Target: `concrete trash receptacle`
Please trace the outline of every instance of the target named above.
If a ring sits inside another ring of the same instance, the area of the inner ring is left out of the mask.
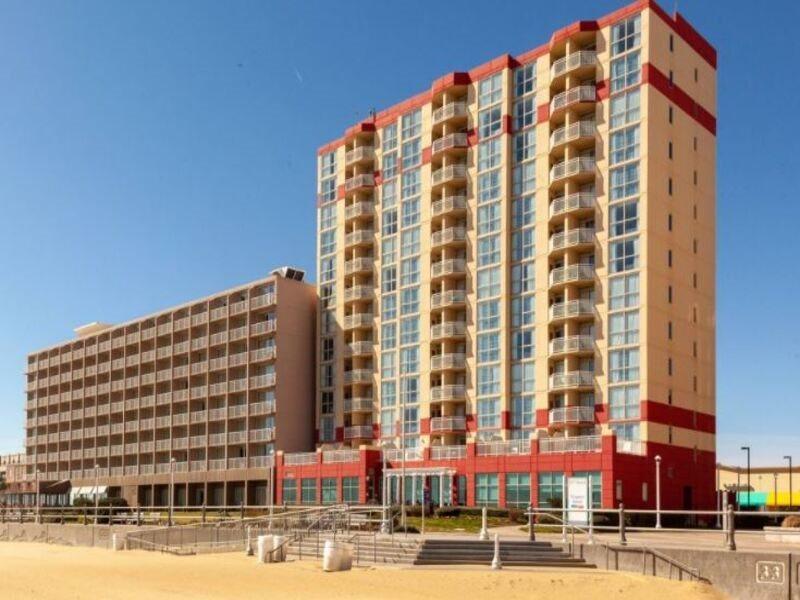
[[[274,547],[274,536],[270,535],[262,535],[257,537],[257,559],[259,563],[271,562],[272,560],[271,552]]]
[[[283,562],[286,560],[287,552],[287,546],[283,543],[288,539],[284,536],[278,535],[273,535],[273,549],[276,550],[273,554],[274,561],[279,562]]]
[[[125,535],[120,533],[112,533],[112,550],[117,551],[124,550],[126,541]]]
[[[350,549],[347,545],[333,542],[332,540],[326,540],[323,553],[323,562],[322,566],[324,571],[330,572],[350,570],[352,566],[352,558]]]

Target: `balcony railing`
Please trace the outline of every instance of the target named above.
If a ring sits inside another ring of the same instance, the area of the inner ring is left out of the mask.
[[[252,442],[265,442],[273,440],[275,437],[275,428],[263,428],[261,429],[254,429],[249,432],[249,440]]]
[[[629,440],[616,438],[616,449],[617,453],[630,454],[643,456],[647,456],[647,442],[640,440]]]
[[[374,187],[374,174],[360,174],[345,180],[345,192],[350,192],[357,189],[367,187]]]
[[[575,423],[593,423],[595,419],[595,414],[594,407],[590,406],[569,406],[550,409],[548,415],[548,420],[551,425]]]
[[[431,212],[432,216],[437,216],[458,210],[461,211],[466,210],[467,202],[465,195],[453,195],[444,197],[432,203],[431,208]]]
[[[481,442],[476,444],[476,455],[481,456],[523,455],[530,454],[531,443],[528,439],[515,440],[492,442]]]
[[[433,112],[432,119],[433,124],[438,124],[444,121],[454,118],[467,116],[467,106],[465,102],[461,101],[447,103]]]
[[[345,245],[349,246],[372,243],[374,235],[374,230],[369,228],[362,229],[359,229],[346,234],[345,239]]]
[[[269,374],[267,375],[256,376],[250,378],[250,387],[253,388],[266,387],[275,385],[275,374]]]
[[[566,283],[585,281],[594,281],[595,266],[591,264],[576,264],[554,269],[550,272],[550,286]]]
[[[371,439],[373,435],[373,429],[372,425],[357,425],[344,428],[344,439],[348,440],[355,439]]]
[[[263,348],[250,351],[250,360],[254,362],[269,360],[275,359],[276,355],[276,347],[269,347],[267,348]]]
[[[466,417],[462,416],[450,416],[446,417],[433,417],[430,421],[430,428],[432,433],[441,432],[461,432],[466,431]]]
[[[582,173],[594,173],[596,162],[594,157],[586,156],[585,157],[579,156],[562,162],[555,165],[551,168],[550,175],[550,179],[551,183],[557,182],[566,178],[575,176]]]
[[[596,122],[592,120],[581,120],[568,125],[563,126],[554,130],[550,137],[550,148],[551,150],[563,144],[584,138],[594,138],[596,131]]]
[[[463,400],[466,396],[466,389],[464,385],[456,384],[451,385],[435,386],[431,387],[431,401],[456,400]]]
[[[431,242],[432,246],[437,246],[450,243],[464,241],[466,238],[466,229],[463,227],[449,227],[433,233],[431,237]]]
[[[583,452],[599,452],[601,449],[601,436],[597,435],[589,436],[564,437],[544,438],[538,439],[539,449],[539,453],[545,454],[550,453]]]
[[[345,289],[344,298],[345,301],[363,300],[371,299],[374,292],[373,286],[362,285],[358,285]]]
[[[455,164],[439,168],[438,170],[432,172],[431,179],[431,185],[434,186],[440,185],[451,181],[462,180],[466,179],[467,172],[466,165],[462,164]]]
[[[372,383],[372,371],[368,369],[357,369],[344,372],[344,384],[353,383]]]
[[[568,318],[587,316],[594,316],[594,305],[592,300],[584,299],[556,303],[550,306],[549,311],[549,316],[550,320],[558,320]]]
[[[431,308],[441,308],[456,305],[464,304],[466,301],[466,291],[462,290],[450,290],[436,293],[431,296]]]
[[[462,369],[466,368],[466,354],[462,353],[449,353],[431,357],[431,370],[435,371],[453,369]]]
[[[359,450],[341,449],[343,450],[337,450],[323,451],[323,463],[352,463],[360,461],[360,454]]]
[[[557,373],[550,376],[549,381],[549,389],[552,391],[576,388],[582,388],[593,387],[594,383],[594,373],[591,371],[571,371],[563,373]]]
[[[363,327],[372,327],[374,317],[373,313],[353,313],[355,314],[348,315],[344,317],[344,329],[351,329]]]
[[[433,141],[431,149],[432,156],[452,148],[466,148],[468,144],[466,133],[451,133]]]
[[[296,466],[312,464],[316,464],[318,460],[316,452],[300,452],[296,453],[288,453],[284,455],[284,465],[289,466]]]
[[[550,355],[554,355],[567,353],[586,352],[594,350],[594,338],[590,335],[577,335],[552,339],[549,344]]]
[[[454,460],[466,458],[466,445],[443,445],[441,446],[431,446],[431,460]]]
[[[349,166],[350,165],[362,161],[372,160],[374,157],[374,146],[360,146],[348,151],[345,156],[345,164]]]
[[[553,62],[551,66],[551,79],[558,77],[578,68],[586,66],[592,66],[596,65],[597,59],[596,51],[590,50],[582,50],[567,55]]]
[[[344,398],[343,408],[344,412],[372,412],[374,407],[374,402],[373,398],[367,397],[357,397],[353,398]]]
[[[373,349],[373,343],[370,341],[359,341],[357,342],[352,342],[346,346],[346,354],[352,356],[359,356],[368,355],[372,353]]]
[[[552,114],[571,105],[582,102],[596,102],[596,89],[595,85],[581,85],[560,93],[553,97],[550,104],[550,113]]]
[[[431,277],[440,277],[455,274],[465,274],[466,270],[466,259],[461,258],[460,258],[442,260],[431,265]]]
[[[388,449],[383,451],[383,456],[387,462],[398,462],[402,461],[405,454],[405,461],[418,461],[423,460],[423,452],[422,448],[408,448],[404,451],[401,449]]]
[[[431,339],[442,339],[456,337],[463,337],[466,333],[466,323],[461,321],[450,321],[431,326]]]
[[[345,274],[347,275],[372,271],[374,262],[372,258],[361,257],[363,258],[356,258],[345,262]]]
[[[345,219],[348,220],[363,216],[371,216],[374,212],[374,205],[372,202],[364,201],[360,201],[346,207],[345,212]]]
[[[595,240],[595,230],[591,228],[576,228],[561,232],[551,235],[549,242],[549,248],[551,252],[568,248],[580,245],[593,244]]]
[[[554,198],[550,204],[550,218],[556,216],[577,210],[595,208],[596,198],[595,193],[589,192],[580,192],[564,196]]]
[[[274,466],[274,456],[253,456],[249,457],[249,466],[252,468],[270,468]]]

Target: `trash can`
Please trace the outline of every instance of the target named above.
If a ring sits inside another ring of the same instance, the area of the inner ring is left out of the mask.
[[[350,570],[352,566],[352,557],[350,549],[347,545],[340,543],[336,543],[331,540],[326,540],[323,553],[323,562],[322,566],[324,571],[330,572]]]
[[[260,535],[257,539],[257,558],[259,563],[266,563],[272,561],[271,551],[274,549],[274,538],[270,535]]]
[[[273,535],[273,549],[276,550],[273,554],[273,560],[277,562],[283,562],[286,560],[287,552],[287,546],[285,543],[287,539],[285,536],[277,535]]]

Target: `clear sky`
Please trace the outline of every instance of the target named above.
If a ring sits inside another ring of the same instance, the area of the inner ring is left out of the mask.
[[[265,275],[274,265],[291,264],[315,272],[315,149],[369,113],[428,88],[432,80],[454,70],[465,70],[507,52],[516,54],[545,42],[552,31],[580,19],[597,18],[623,5],[625,0],[574,0],[570,2],[405,2],[117,1],[36,2],[4,0],[0,5],[0,452],[21,449],[23,438],[23,371],[26,352],[70,338],[74,326],[96,320],[119,322]],[[787,26],[800,20],[797,2],[681,0],[679,9],[719,50],[718,212],[718,425],[721,461],[740,460],[739,445],[752,444],[754,463],[769,464],[791,451],[800,462],[800,388],[791,376],[800,373],[798,226],[800,220],[797,82],[798,39]]]

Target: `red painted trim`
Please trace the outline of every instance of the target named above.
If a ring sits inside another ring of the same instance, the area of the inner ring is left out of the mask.
[[[432,148],[429,146],[422,149],[422,164],[426,164],[430,163],[431,159],[432,152]]]
[[[430,418],[421,418],[420,421],[420,433],[423,434],[430,434]]]
[[[476,415],[472,414],[467,414],[465,419],[466,425],[466,430],[469,432],[473,432],[477,431],[477,426]]]
[[[511,429],[511,415],[510,411],[505,410],[501,412],[501,429]]]
[[[335,430],[335,438],[337,442],[343,442],[344,438],[344,427],[337,427]]]
[[[536,427],[547,427],[549,423],[549,409],[536,409]]]
[[[503,134],[509,134],[513,133],[513,120],[511,115],[502,115],[502,126],[501,130]]]
[[[549,103],[545,103],[537,107],[537,124],[547,122],[550,116],[550,112]]]
[[[714,434],[716,433],[716,420],[714,415],[649,400],[642,400],[640,412],[641,420]]]
[[[595,416],[595,421],[598,423],[606,423],[608,420],[608,412],[606,404],[595,404],[594,408]]]
[[[596,96],[598,101],[602,101],[608,98],[610,93],[610,89],[609,80],[602,80],[597,82],[596,87]]]
[[[645,63],[642,67],[642,83],[648,83],[660,92],[705,128],[713,135],[716,135],[716,119],[713,115],[694,100],[684,91],[674,83],[670,82],[668,77],[658,70],[656,67],[649,63]]]
[[[478,142],[477,130],[473,128],[467,131],[467,143],[469,147],[475,146]]]
[[[430,91],[431,95],[436,95],[443,92],[448,89],[453,87],[467,85],[471,84],[471,79],[469,73],[461,72],[454,72],[441,77],[434,81]]]

